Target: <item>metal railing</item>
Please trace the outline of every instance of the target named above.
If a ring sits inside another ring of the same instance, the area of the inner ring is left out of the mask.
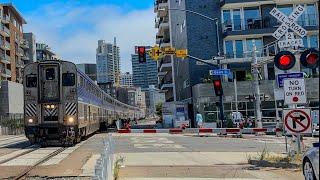
[[[274,17],[265,16],[267,17],[247,18],[240,18],[231,20],[227,20],[222,23],[222,25],[224,32],[233,31],[237,31],[255,29],[275,28],[280,26],[282,22],[280,22],[275,19],[271,19]],[[304,27],[307,26],[318,26],[318,18],[316,14],[303,14],[297,21],[298,24]]]
[[[1,24],[0,25],[1,29],[0,27],[1,31],[3,31],[8,35],[10,35],[10,31],[5,25]]]
[[[5,23],[10,23],[10,17],[8,15],[4,15],[3,14],[2,19],[4,22]]]

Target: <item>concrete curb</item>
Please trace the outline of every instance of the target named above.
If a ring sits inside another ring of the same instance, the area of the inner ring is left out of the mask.
[[[114,160],[112,146],[113,143],[112,142],[111,135],[108,135],[107,140],[106,138],[103,142],[104,146],[104,150],[101,154],[101,156],[97,161],[95,167],[95,175],[93,178],[93,180],[112,180],[113,178],[113,165]]]

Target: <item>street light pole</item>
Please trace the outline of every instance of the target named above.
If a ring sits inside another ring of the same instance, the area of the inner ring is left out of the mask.
[[[253,72],[254,80],[253,84],[254,86],[255,104],[255,108],[256,124],[258,128],[262,128],[262,120],[261,103],[260,95],[259,78],[259,74],[258,67],[257,53],[256,55],[257,51],[256,45],[254,39],[253,42]]]

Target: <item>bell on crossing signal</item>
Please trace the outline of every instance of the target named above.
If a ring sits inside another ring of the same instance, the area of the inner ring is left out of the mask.
[[[300,57],[300,62],[303,66],[307,68],[314,69],[318,67],[319,65],[319,51],[318,51],[315,49],[310,49],[303,51]]]
[[[146,63],[146,48],[143,46],[139,46],[138,48],[137,46],[138,54],[139,63]]]
[[[223,89],[221,79],[217,79],[213,81],[214,88],[216,96],[223,96]]]
[[[294,66],[296,62],[295,56],[290,52],[288,51],[282,51],[278,53],[274,58],[274,63],[277,68],[281,70],[288,70],[294,67]]]

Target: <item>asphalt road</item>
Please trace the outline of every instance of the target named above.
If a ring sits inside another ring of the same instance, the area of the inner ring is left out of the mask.
[[[141,152],[260,152],[265,148],[271,152],[285,152],[285,146],[284,142],[278,141],[266,141],[250,139],[237,138],[233,138],[225,137],[227,138],[215,137],[201,137],[193,135],[182,135],[178,134],[174,135],[167,134],[147,135],[143,135],[114,134],[113,138],[114,142],[115,152],[118,153]]]
[[[256,137],[250,138],[212,137],[201,137],[193,135],[171,134],[112,134],[112,143],[115,155],[115,159],[122,159],[119,174],[119,180],[134,180],[139,179],[158,180],[165,178],[178,180],[187,178],[196,179],[202,178],[215,179],[246,179],[251,180],[264,179],[303,180],[302,171],[287,169],[267,168],[249,169],[253,166],[248,164],[247,155],[257,156],[265,147],[270,154],[284,155],[285,149],[285,144],[282,138],[274,138]]]

